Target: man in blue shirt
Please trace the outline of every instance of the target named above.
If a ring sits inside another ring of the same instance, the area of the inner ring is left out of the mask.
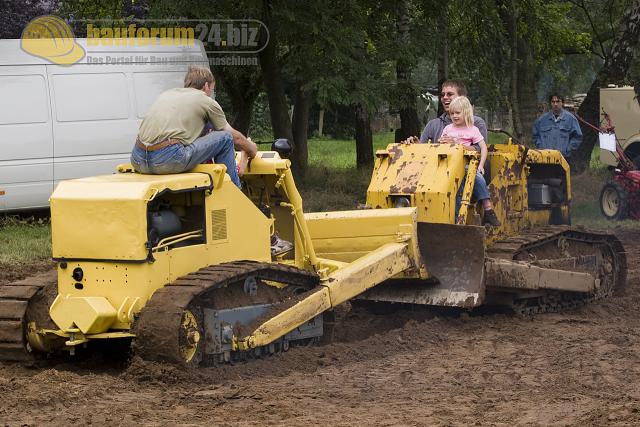
[[[400,142],[405,144],[420,143],[436,143],[449,144],[455,142],[453,138],[449,136],[442,137],[442,132],[447,125],[453,123],[449,113],[449,108],[452,101],[459,96],[467,96],[467,89],[464,83],[459,80],[446,80],[442,85],[442,90],[440,96],[440,100],[443,106],[444,112],[441,116],[435,118],[428,122],[423,131],[419,140],[416,135]],[[473,191],[474,198],[478,201],[480,193],[480,188],[487,188],[487,180],[479,171],[476,175]],[[485,209],[482,223],[494,226],[500,226],[501,224],[492,208]],[[473,115],[474,124],[478,129],[484,140],[488,145],[488,137],[486,124],[482,118]],[[456,197],[456,217],[458,213],[462,196],[462,190],[465,182],[463,179]],[[490,172],[490,163],[486,162],[484,172],[488,179]],[[480,151],[478,144],[474,144],[468,149]]]
[[[538,118],[534,123],[532,131],[533,141],[536,147],[542,149],[555,149],[560,151],[568,162],[571,163],[572,154],[577,150],[582,141],[582,133],[577,119],[570,113],[563,109],[564,98],[560,95],[554,93],[548,98],[552,109]]]
[[[452,123],[449,113],[449,106],[452,100],[459,96],[467,96],[467,89],[465,84],[459,80],[446,80],[442,85],[442,90],[440,96],[440,100],[444,109],[444,113],[440,116],[433,119],[427,123],[419,139],[415,136],[409,138],[401,142],[406,144],[413,143],[425,143],[429,142],[436,143],[451,143],[454,141],[449,137],[441,138],[442,131],[447,125]],[[488,144],[487,128],[483,119],[474,115],[474,125],[478,128],[486,143]],[[472,147],[479,151],[477,144]]]

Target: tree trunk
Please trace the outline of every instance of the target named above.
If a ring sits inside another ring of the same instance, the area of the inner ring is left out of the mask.
[[[410,56],[402,55],[397,59],[396,66],[397,86],[401,126],[400,139],[405,139],[412,136],[419,135],[420,128],[420,124],[417,113],[417,93],[411,82],[412,59]],[[399,46],[406,46],[411,43],[409,35],[410,31],[410,18],[408,8],[408,0],[400,0],[398,4],[397,26]]]
[[[253,114],[253,108],[260,90],[261,83],[261,79],[252,82],[247,79],[237,79],[227,76],[223,73],[217,72],[221,78],[223,85],[229,96],[232,105],[233,113],[230,122],[233,127],[244,135],[247,135],[250,127]]]
[[[275,31],[270,32],[270,38],[264,49],[259,54],[259,60],[263,76],[264,85],[266,90],[270,111],[270,115],[274,137],[277,138],[286,138],[291,142],[295,151],[295,141],[293,138],[291,121],[289,115],[289,109],[284,89],[280,67],[277,60],[277,41]],[[271,17],[271,9],[273,6],[271,0],[263,0],[263,21],[268,28],[274,28]],[[261,30],[261,45],[265,44],[266,33]]]
[[[538,82],[540,66],[535,61],[531,45],[526,39],[520,39],[519,44],[519,49],[518,80],[517,85],[519,116],[522,129],[522,137],[521,142],[529,145],[533,142],[531,132],[533,124],[537,117],[538,110],[537,105],[537,85],[533,82]]]
[[[635,0],[626,8],[616,33],[620,35],[614,41],[610,51],[605,60],[603,67],[598,73],[578,111],[578,115],[593,125],[598,125],[600,121],[600,88],[609,84],[616,84],[623,83],[627,75],[629,68],[634,57],[633,53],[640,41],[640,0]],[[574,166],[577,172],[581,172],[588,168],[592,150],[598,140],[598,134],[587,126],[581,124],[583,136],[583,142],[574,155]]]
[[[297,178],[304,181],[308,164],[308,134],[309,114],[312,97],[303,87],[297,86],[296,93],[295,106],[293,112],[293,137],[296,144],[296,148],[292,155],[292,166]]]
[[[318,136],[321,137],[323,136],[324,116],[325,111],[324,109],[320,109],[318,121]]]
[[[518,54],[518,25],[519,13],[517,5],[512,5],[509,15],[509,26],[508,24],[510,43],[510,99],[513,128],[515,138],[519,141],[523,141],[523,131],[520,113],[520,106],[518,90],[519,85],[518,80],[519,59]]]
[[[231,124],[234,128],[243,134],[248,135],[249,130],[251,123],[253,112],[253,107],[255,102],[256,96],[248,99],[244,99],[240,98],[242,102],[233,102],[234,112]]]
[[[449,78],[449,64],[448,35],[448,0],[444,0],[440,8],[439,18],[436,23],[437,33],[439,35],[438,42],[438,46],[436,54],[437,66],[437,76],[438,92],[439,94],[442,87],[442,83]],[[438,102],[437,113],[438,117],[444,113],[444,109],[442,103]]]
[[[362,169],[367,168],[372,170],[373,164],[373,142],[371,124],[371,117],[368,110],[364,104],[359,103],[354,106],[355,118],[356,159],[357,168]]]
[[[249,67],[242,68],[230,66],[219,66],[212,70],[216,79],[217,86],[222,87],[224,91],[228,94],[232,109],[232,114],[229,120],[232,126],[243,134],[247,135],[251,123],[253,112],[253,108],[255,101],[262,90],[262,76],[259,70]]]

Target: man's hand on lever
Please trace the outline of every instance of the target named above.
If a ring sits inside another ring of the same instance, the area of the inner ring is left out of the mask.
[[[238,167],[237,171],[239,176],[243,176],[248,166],[249,161],[249,157],[247,153],[244,151],[240,151],[240,159],[237,166]]]
[[[418,137],[416,136],[412,136],[402,141],[399,143],[404,144],[413,144],[418,143],[420,142]]]

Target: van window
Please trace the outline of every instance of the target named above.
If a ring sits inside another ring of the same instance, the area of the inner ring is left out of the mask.
[[[6,75],[0,76],[0,112],[0,125],[8,124],[42,123],[48,121],[47,91],[43,75],[22,75],[18,76]]]
[[[137,72],[133,74],[134,86],[137,118],[143,118],[149,108],[158,95],[164,91],[173,88],[183,87],[183,84],[185,72],[183,70],[174,72]]]
[[[53,75],[53,87],[55,92],[56,110],[56,117],[59,122],[127,119],[129,115],[129,98],[125,73],[88,73],[86,74],[61,74]]]

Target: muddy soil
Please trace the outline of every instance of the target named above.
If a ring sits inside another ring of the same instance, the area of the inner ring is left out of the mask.
[[[49,260],[41,260],[39,261],[35,261],[21,265],[12,264],[0,262],[0,283],[8,283],[26,278],[35,274],[48,271],[55,268],[55,264]]]
[[[640,425],[640,230],[618,233],[628,251],[629,285],[626,294],[560,314],[547,314],[526,318],[502,314],[470,316],[425,310],[407,310],[385,315],[371,315],[359,309],[341,312],[335,343],[320,347],[293,348],[286,353],[250,363],[198,370],[186,370],[136,359],[123,366],[106,357],[51,363],[38,366],[0,365],[0,424],[14,425],[71,424],[126,425],[377,425]]]

